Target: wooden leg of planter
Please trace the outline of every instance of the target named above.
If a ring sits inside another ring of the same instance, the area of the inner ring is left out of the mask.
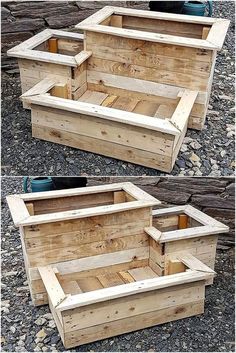
[[[60,98],[66,98],[67,100],[68,96],[68,89],[67,84],[58,84],[56,85],[52,88],[51,93],[52,95]]]
[[[178,220],[178,229],[186,229],[188,226],[188,216],[183,214],[184,215],[179,215]]]
[[[169,261],[168,270],[168,275],[184,272],[186,268],[186,266],[181,262],[177,260],[171,260]]]
[[[53,53],[57,53],[58,52],[58,48],[57,39],[55,38],[50,38],[48,41],[48,48],[49,52]]]

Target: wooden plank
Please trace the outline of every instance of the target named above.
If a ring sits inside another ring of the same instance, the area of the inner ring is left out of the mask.
[[[195,270],[215,274],[215,271],[214,271],[203,263],[198,259],[194,256],[190,254],[187,254],[179,257],[180,261],[181,261],[192,270]]]
[[[102,106],[111,107],[118,97],[119,96],[113,95],[108,95],[106,99],[105,97],[105,99],[101,104]]]
[[[166,156],[162,154],[146,151],[132,147],[126,146],[103,140],[77,134],[58,129],[45,127],[38,125],[33,124],[32,128],[33,136],[44,140],[53,142],[76,148],[87,151],[126,161],[148,167],[161,170],[165,172],[170,173],[172,169],[172,160],[170,156]]]
[[[162,70],[151,67],[147,67],[139,65],[136,65],[132,63],[124,65],[124,64],[115,61],[97,58],[96,59],[93,55],[88,62],[88,71],[92,71],[120,76],[127,76],[130,78],[140,79],[143,80],[156,82],[161,84],[177,86],[182,87],[193,90],[200,91],[207,91],[209,73],[208,75],[200,75],[202,74],[194,75],[185,73],[177,72],[174,73],[170,71]]]
[[[118,97],[118,99],[116,99],[112,106],[112,108],[116,109],[123,110],[130,112],[132,112],[139,101],[135,99],[132,99],[128,97]]]
[[[53,76],[49,77],[47,77],[42,80],[34,86],[29,90],[21,95],[21,99],[24,99],[24,97],[27,97],[40,94],[42,93],[46,93],[51,89],[57,84],[59,84],[59,80]],[[63,81],[63,78],[60,80]]]
[[[96,104],[100,105],[108,96],[107,94],[99,92],[95,92],[87,90],[78,100],[78,101],[83,102],[89,103]]]
[[[11,215],[15,226],[19,226],[20,223],[24,220],[30,217],[30,215],[24,202],[19,196],[20,195],[10,195],[6,197],[6,198]]]
[[[63,280],[65,281],[60,281],[61,286],[63,290],[66,294],[70,294],[72,295],[82,293],[82,291],[77,282],[75,281],[69,281]]]
[[[186,268],[184,264],[183,263],[183,262],[176,260],[170,260],[168,266],[168,273],[164,274],[167,275],[167,274],[169,275],[177,273],[181,273],[185,271]]]
[[[58,53],[58,51],[57,38],[51,38],[49,39],[48,40],[48,51],[51,53]]]
[[[126,196],[124,191],[116,191],[118,192],[114,192],[114,204],[119,203],[127,202],[126,201]]]
[[[131,283],[135,281],[133,277],[132,277],[128,271],[121,271],[120,270],[119,275],[122,279],[124,283]]]
[[[227,232],[229,228],[227,226],[213,218],[206,214],[207,213],[202,212],[194,207],[190,205],[187,205],[186,209],[185,207],[185,212],[188,216],[201,223],[202,224],[215,226],[221,228],[221,232]]]
[[[78,284],[82,291],[83,292],[88,292],[96,290],[103,288],[103,286],[99,280],[98,278],[94,277],[88,277],[90,278],[85,278],[77,280]]]
[[[58,247],[56,246],[53,248],[44,249],[43,255],[39,253],[38,248],[32,249],[32,248],[27,250],[29,261],[30,267],[42,266],[46,265],[50,263],[55,263],[63,261],[78,260],[76,259],[84,258],[101,254],[112,253],[124,250],[135,249],[148,246],[148,241],[142,233],[137,235],[127,236],[119,238],[114,239],[111,241],[107,241],[107,240],[80,245],[76,245],[67,247]]]
[[[32,109],[31,118],[33,126],[46,127],[53,129],[55,126],[59,126],[61,131],[69,132],[73,134],[77,134],[95,138],[101,140],[108,142],[116,143],[120,145],[141,149],[145,149],[150,152],[157,153],[166,156],[171,156],[174,146],[174,137],[171,135],[138,127],[132,126],[122,123],[105,120],[103,119],[80,114],[66,112],[62,110],[46,108],[31,105]],[[104,99],[102,92],[97,98],[97,103]],[[87,94],[86,97],[82,96],[80,100],[89,99]],[[95,101],[94,96],[91,98]]]
[[[133,110],[134,113],[147,115],[148,116],[154,116],[155,113],[158,107],[158,104],[143,100],[142,100],[140,101],[139,101]]]
[[[92,50],[94,54],[99,53],[104,51],[103,48],[110,48],[117,51],[117,61],[125,53],[127,58],[127,54],[133,52],[133,53],[138,52],[142,58],[142,53],[149,55],[154,58],[158,56],[158,58],[164,57],[178,59],[178,70],[182,62],[182,69],[189,65],[192,69],[196,68],[194,61],[201,68],[201,63],[206,63],[202,65],[204,69],[208,67],[204,65],[208,63],[210,67],[211,65],[212,50],[204,50],[200,48],[193,48],[181,46],[164,44],[164,43],[151,42],[147,42],[142,40],[125,38],[123,37],[117,37],[114,41],[114,36],[109,34],[105,34],[93,32],[88,32],[86,39],[87,47]],[[132,60],[138,60],[140,59],[135,59],[133,54]],[[173,61],[171,62],[177,64],[177,61]],[[155,60],[158,66],[159,61]],[[96,47],[96,43],[100,47],[98,48]],[[120,51],[121,55],[118,55]]]
[[[205,290],[204,282],[201,281],[196,283],[190,283],[186,285],[173,286],[169,288],[165,289],[156,290],[152,292],[138,294],[124,298],[115,299],[109,302],[100,303],[100,304],[89,305],[82,310],[79,308],[72,311],[64,312],[63,317],[64,328],[65,332],[70,332],[75,330],[98,325],[103,323],[107,323],[129,317],[130,318],[141,314],[158,310],[182,304],[182,305],[204,299],[204,288]],[[117,287],[109,288],[113,290]],[[125,285],[133,285],[134,283]]]
[[[186,229],[188,226],[188,216],[184,214],[180,215],[178,217],[178,229]]]
[[[144,230],[154,241],[159,242],[160,239],[162,234],[159,230],[152,226],[150,227],[145,227]]]
[[[52,88],[51,93],[52,95],[57,97],[64,98],[68,98],[68,89],[67,84],[57,84]]]
[[[109,274],[101,275],[97,277],[98,279],[101,283],[104,288],[107,288],[115,286],[124,284],[124,282],[120,276],[116,273],[107,273]]]
[[[157,325],[195,315],[202,314],[204,311],[204,299],[199,301],[183,305],[177,305],[173,307],[163,309],[154,311],[148,313],[142,314],[132,317],[128,317],[124,319],[116,320],[112,322],[95,326],[80,330],[65,333],[65,342],[64,344],[66,348],[70,348],[78,345],[79,344],[84,344],[98,340],[118,335],[136,330],[142,329],[148,327]]]
[[[134,281],[139,281],[144,280],[150,278],[156,278],[157,276],[155,272],[148,266],[144,267],[129,270],[128,273],[136,280]]]
[[[194,271],[184,272],[184,273],[161,277],[149,279],[132,283],[129,283],[125,285],[116,286],[111,288],[105,288],[98,291],[94,291],[93,293],[84,293],[79,295],[75,295],[66,299],[62,304],[57,307],[58,310],[62,311],[84,306],[87,305],[114,299],[131,295],[136,294],[147,292],[157,289],[166,288],[171,286],[204,280],[208,278],[207,274],[202,272]]]
[[[164,119],[171,118],[176,108],[172,106],[168,105],[161,104],[158,108],[153,116],[154,116],[158,118]]]
[[[157,263],[155,261],[152,257],[151,259],[150,257],[149,262],[148,264],[156,274],[158,276],[163,276],[164,274],[164,268],[162,267]]]
[[[151,195],[146,192],[145,191],[134,184],[130,183],[132,182],[126,182],[128,183],[124,184],[123,188],[125,191],[136,199],[141,201],[142,200],[148,200],[157,202],[156,205],[160,204],[161,202]]]
[[[219,50],[222,48],[225,38],[230,22],[229,20],[223,19],[218,19],[212,26],[207,38],[208,42],[212,43],[215,47],[215,49]]]
[[[123,17],[122,16],[112,15],[110,21],[110,26],[118,27],[120,28],[124,27],[122,25],[122,21]]]
[[[187,125],[190,114],[194,103],[198,94],[198,92],[197,91],[193,91],[185,90],[181,98],[179,103],[176,108],[170,120],[174,125],[176,127],[181,131],[183,131],[185,126]]]
[[[202,30],[202,39],[207,39],[208,35],[210,31],[210,27],[203,27]]]
[[[52,267],[48,266],[44,267],[38,267],[38,270],[42,279],[47,292],[53,307],[55,307],[63,301],[66,297],[66,296],[58,280],[57,279]]]
[[[27,203],[25,204],[28,211],[30,215],[34,215],[34,204],[32,203]]]
[[[84,50],[82,51],[76,55],[75,54],[74,60],[75,58],[76,63],[78,66],[85,62],[90,56],[91,58],[92,52],[90,51],[86,51]]]

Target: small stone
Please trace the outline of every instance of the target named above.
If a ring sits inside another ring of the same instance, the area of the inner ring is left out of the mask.
[[[217,163],[217,161],[211,158],[210,161],[211,165],[213,165]]]
[[[202,176],[202,172],[199,170],[198,170],[195,172],[195,176]]]
[[[222,100],[230,100],[230,101],[234,99],[233,97],[225,95],[219,95],[219,98]]]
[[[56,344],[61,340],[59,336],[52,336],[51,339],[51,344]]]
[[[221,157],[223,157],[228,153],[224,150],[222,150],[220,153]]]
[[[11,271],[3,273],[3,277],[15,276],[17,273],[17,271]]]
[[[42,317],[48,320],[52,320],[53,318],[53,317],[51,313],[47,313],[43,315],[42,316]]]
[[[182,144],[180,151],[182,152],[186,152],[188,150],[188,146],[186,144]]]
[[[190,144],[191,147],[195,150],[197,150],[201,148],[202,147],[200,143],[197,141],[192,141]]]
[[[41,329],[36,335],[36,337],[41,339],[42,341],[47,335],[44,329]]]
[[[193,152],[189,159],[193,164],[196,162],[200,162],[200,158]]]
[[[183,141],[184,144],[187,144],[193,141],[193,139],[189,137],[185,137]]]
[[[212,166],[212,170],[218,170],[219,168],[217,164],[215,164]]]
[[[137,349],[141,349],[141,345],[139,344],[137,344],[136,347]]]
[[[56,326],[54,320],[50,320],[48,323],[48,327],[53,328],[57,327]]]
[[[45,325],[43,324],[47,321],[46,318],[42,317],[40,317],[35,321],[36,325],[40,326]]]
[[[226,136],[229,138],[233,137],[235,135],[234,131],[229,131]]]
[[[13,334],[16,332],[16,328],[13,326],[11,326],[10,329]]]

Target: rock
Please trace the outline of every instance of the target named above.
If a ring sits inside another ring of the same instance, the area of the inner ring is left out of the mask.
[[[7,19],[10,15],[11,14],[9,10],[6,8],[2,6],[1,9],[1,20],[3,20]]]
[[[207,207],[212,208],[210,207],[219,208],[230,209],[234,209],[235,204],[235,200],[234,197],[231,196],[227,197],[220,197],[219,195],[215,195],[207,194],[205,195],[193,195],[191,199],[191,202],[196,205],[199,206],[203,207]]]
[[[203,146],[197,141],[192,141],[190,144],[191,147],[195,150],[197,150],[201,148]]]
[[[51,313],[47,313],[41,316],[47,320],[53,320],[53,317]]]
[[[46,318],[42,317],[39,317],[35,322],[36,325],[40,326],[45,325],[43,324],[47,321]]]
[[[56,344],[61,340],[59,336],[60,335],[53,335],[51,338],[51,344]]]
[[[57,327],[56,326],[54,320],[50,320],[48,323],[48,327],[53,328]]]
[[[25,19],[16,21],[12,22],[4,21],[1,22],[2,26],[2,33],[6,33],[21,32],[26,32],[33,31],[37,30],[42,29],[45,27],[45,23],[43,19]]]
[[[3,271],[3,277],[15,276],[17,273],[17,271],[11,271],[7,272],[4,273]]]
[[[200,162],[200,158],[193,152],[189,159],[194,165],[196,162]]]
[[[42,340],[47,336],[47,334],[44,329],[41,329],[36,335],[36,337]]]
[[[188,150],[188,146],[187,145],[183,143],[180,150],[182,152],[187,152]]]
[[[10,330],[13,334],[16,332],[16,328],[13,326],[12,327],[11,325]]]
[[[80,22],[94,13],[94,11],[90,10],[84,10],[86,11],[78,12],[80,11],[72,13],[69,15],[58,15],[47,17],[45,19],[49,27],[54,29],[68,27],[76,24]]]
[[[36,7],[37,11],[33,10],[31,4],[23,9],[19,10],[12,11],[12,15],[15,17],[39,18],[43,18],[48,16],[50,13],[50,16],[63,15],[77,12],[78,10],[77,6],[76,6],[72,4],[67,4],[63,6],[63,2],[61,6],[57,6],[61,4],[59,2],[58,4],[54,2],[56,6],[49,9],[47,5],[43,7],[39,5]]]
[[[187,144],[193,141],[193,139],[189,137],[184,137],[183,143],[186,144]]]
[[[222,100],[231,100],[229,101],[234,100],[234,97],[233,97],[226,95],[219,95],[219,98]]]
[[[26,32],[20,32],[8,33],[2,34],[1,39],[3,44],[4,43],[11,43],[11,47],[15,46],[16,42],[21,42],[26,40],[32,36],[33,36],[33,33],[28,31]]]

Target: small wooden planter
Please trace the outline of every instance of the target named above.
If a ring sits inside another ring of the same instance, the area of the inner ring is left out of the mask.
[[[179,255],[185,253],[192,254],[212,269],[214,269],[218,234],[230,231],[228,227],[190,205],[178,206],[153,211],[153,227],[147,232],[156,240],[152,240],[151,247],[150,257],[153,258],[159,275],[167,275],[173,273],[169,261],[172,260],[178,259]]]
[[[28,90],[44,78],[53,75],[58,78],[66,78],[68,85],[68,89],[71,94],[74,94],[78,88],[77,73],[77,58],[79,54],[83,49],[83,40],[84,36],[81,34],[56,30],[47,29],[9,50],[8,51],[9,56],[17,57],[20,70],[21,83],[22,93]]]
[[[85,49],[94,53],[88,62],[89,82],[91,88],[104,92],[111,86],[114,93],[124,88],[122,84],[126,77],[155,82],[160,85],[159,90],[160,96],[164,89],[170,88],[170,93],[165,100],[165,110],[168,115],[175,109],[176,97],[171,96],[171,89],[178,87],[198,91],[199,95],[191,112],[188,128],[203,129],[211,88],[217,51],[222,47],[229,24],[228,20],[217,18],[212,18],[155,12],[107,6],[75,26],[85,32]],[[119,76],[120,81],[117,77],[114,82],[114,75]]]
[[[94,187],[8,196],[7,200],[15,225],[19,226],[26,270],[31,294],[34,305],[49,304],[53,316],[65,347],[69,348],[116,335],[199,314],[204,313],[205,286],[213,282],[216,240],[216,234],[228,231],[226,226],[190,206],[184,206],[152,211],[152,207],[161,203],[131,183],[120,183]]]
[[[171,95],[180,97],[171,116],[165,115],[164,106],[155,103],[155,95],[158,90],[156,83],[129,78],[125,78],[124,85],[129,81],[130,92],[130,98],[125,90],[115,94],[107,89],[106,93],[88,90],[88,83],[83,81],[83,74],[87,64],[88,52],[84,51],[81,55],[81,73],[81,90],[76,92],[76,98],[68,94],[68,84],[62,78],[57,80],[53,77],[46,78],[21,96],[25,106],[31,108],[32,124],[32,133],[34,137],[53,142],[108,156],[160,170],[167,172],[171,172],[187,129],[188,119],[198,92],[173,88]],[[164,105],[166,93],[162,92]],[[122,80],[114,76],[114,80]],[[166,91],[167,96],[172,89]]]

